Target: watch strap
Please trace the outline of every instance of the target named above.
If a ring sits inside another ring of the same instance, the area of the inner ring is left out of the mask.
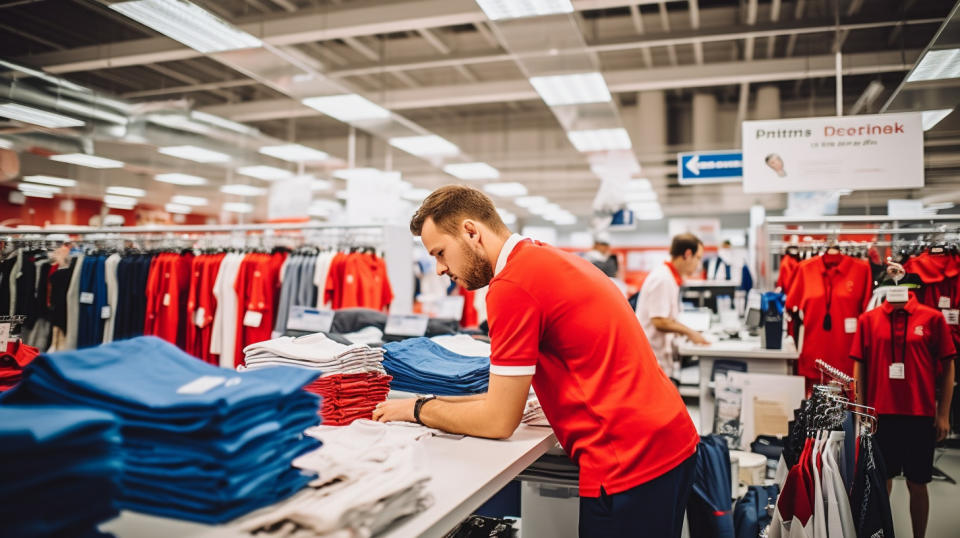
[[[414,412],[414,418],[417,423],[421,425],[424,425],[420,417],[421,410],[424,404],[429,401],[436,399],[436,396],[431,395],[424,397],[418,398],[415,403]]]

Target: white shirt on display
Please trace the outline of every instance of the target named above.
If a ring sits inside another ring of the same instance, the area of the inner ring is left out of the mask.
[[[667,263],[663,263],[652,270],[644,282],[639,293],[636,311],[639,320],[646,336],[662,368],[668,377],[673,377],[674,372],[673,333],[659,331],[654,325],[652,319],[657,317],[677,320],[681,309],[680,296],[680,287]]]

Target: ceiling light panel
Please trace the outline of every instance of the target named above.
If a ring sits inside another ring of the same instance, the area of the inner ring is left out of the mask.
[[[85,125],[84,121],[74,118],[15,103],[4,103],[0,105],[0,117],[49,128],[55,128],[78,127]]]
[[[125,164],[120,161],[105,158],[92,155],[76,153],[77,154],[64,154],[51,156],[50,159],[59,162],[61,162],[94,168],[103,169],[122,168]]]
[[[417,188],[412,188],[405,191],[401,194],[401,198],[409,201],[416,202],[422,202],[426,197],[430,195],[431,191],[429,189]]]
[[[499,214],[502,221],[507,225],[514,225],[517,221],[517,216],[513,213],[507,210],[503,209],[497,209],[498,214]]]
[[[630,139],[626,130],[622,128],[572,131],[567,133],[569,140],[579,152],[590,152],[611,150],[628,149],[632,147]]]
[[[154,176],[154,179],[158,181],[177,185],[194,186],[204,185],[208,182],[205,178],[181,173],[166,173],[164,174],[159,174]]]
[[[952,48],[954,49],[934,50],[928,51],[918,63],[908,78],[906,82],[913,82],[931,80],[947,79],[960,77],[960,48]]]
[[[23,192],[36,192],[52,194],[58,194],[62,192],[62,188],[56,186],[28,183],[18,183],[18,189]]]
[[[573,7],[570,0],[477,0],[477,3],[490,20],[498,20],[556,14],[573,12]]]
[[[548,199],[542,196],[523,196],[514,200],[514,202],[517,206],[529,209],[543,207],[549,203]]]
[[[269,166],[261,165],[254,166],[239,167],[236,171],[241,174],[263,180],[270,181],[288,178],[293,176],[293,173],[287,170]]]
[[[554,218],[550,219],[555,225],[562,226],[566,226],[575,225],[577,222],[577,217],[571,214],[567,213],[562,215],[557,216]]]
[[[951,113],[954,109],[940,109],[936,110],[928,110],[922,112],[922,126],[924,131],[931,129],[939,123],[943,119]]]
[[[203,53],[260,47],[262,43],[259,39],[235,28],[231,25],[195,4],[182,0],[135,0],[110,4],[110,8],[187,46]]]
[[[162,154],[201,163],[220,163],[227,162],[231,160],[230,156],[226,154],[191,145],[185,145],[181,146],[160,147],[157,151]]]
[[[242,184],[231,184],[220,187],[220,192],[227,194],[242,196],[261,196],[267,194],[267,189],[250,185]]]
[[[142,189],[130,187],[118,186],[111,186],[106,189],[106,193],[113,195],[136,197],[142,197],[146,195],[146,191]]]
[[[586,73],[533,77],[529,79],[531,83],[544,101],[549,106],[573,105],[577,104],[607,102],[611,101],[611,95],[601,74],[597,72]]]
[[[504,182],[500,183],[491,183],[484,185],[484,189],[486,192],[495,196],[504,197],[518,197],[527,195],[527,189],[523,184],[515,182]]]
[[[341,121],[347,122],[390,118],[390,111],[356,94],[344,94],[309,98],[302,100],[303,104]]]
[[[138,202],[137,198],[113,195],[105,195],[103,198],[104,203],[111,207],[121,209],[132,209]]]
[[[169,203],[164,206],[166,211],[170,213],[181,214],[188,214],[192,212],[191,206],[181,204]]]
[[[329,155],[325,152],[311,148],[298,144],[289,144],[285,145],[267,146],[260,148],[259,153],[290,162],[320,162],[328,159]]]
[[[450,156],[459,154],[459,148],[450,142],[436,135],[426,135],[424,136],[418,136],[391,138],[389,141],[390,145],[414,155],[423,157],[428,156]]]
[[[366,179],[379,177],[384,174],[381,170],[374,168],[350,168],[346,169],[335,170],[333,174],[335,178],[346,180],[348,181],[352,179]]]
[[[444,166],[443,171],[462,180],[471,180],[498,179],[500,175],[499,171],[495,168],[486,163],[480,162],[473,162],[469,163],[457,163]]]
[[[21,190],[21,194],[24,196],[31,197],[48,199],[52,199],[54,194],[46,192],[27,190],[28,191]]]
[[[176,195],[171,198],[171,203],[193,206],[205,206],[209,203],[207,199],[203,197],[180,195]]]
[[[64,178],[41,175],[32,175],[30,176],[24,176],[23,180],[30,183],[42,184],[63,187],[76,187],[77,181],[73,179]]]
[[[254,206],[248,203],[234,202],[223,203],[223,210],[228,212],[239,213],[249,213],[253,212]]]

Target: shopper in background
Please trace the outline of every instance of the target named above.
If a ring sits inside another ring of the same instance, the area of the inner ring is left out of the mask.
[[[637,302],[636,314],[661,367],[668,377],[677,378],[674,366],[673,334],[685,335],[693,344],[704,345],[709,343],[700,333],[678,321],[679,314],[681,310],[680,289],[683,277],[688,277],[700,272],[704,249],[701,240],[692,234],[679,234],[672,239],[670,250],[670,259],[652,270],[642,285]]]
[[[616,255],[611,252],[609,235],[605,233],[599,233],[595,237],[593,246],[591,250],[586,252],[583,257],[589,261],[609,277],[616,278],[619,270],[619,264]]]
[[[676,389],[662,372],[631,308],[612,281],[579,256],[509,233],[489,197],[474,188],[449,184],[428,196],[411,221],[411,228],[437,262],[437,271],[470,290],[489,285],[487,304],[491,343],[490,371],[488,393],[472,396],[387,400],[373,414],[379,421],[413,421],[446,431],[489,438],[508,438],[519,425],[532,382],[543,410],[563,448],[580,467],[580,537],[639,536],[679,537],[694,474],[697,432]]]

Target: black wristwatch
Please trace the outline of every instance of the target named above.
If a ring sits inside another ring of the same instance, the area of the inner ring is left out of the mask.
[[[424,404],[429,401],[436,399],[436,395],[427,395],[419,397],[415,403],[414,411],[414,415],[415,421],[419,424],[424,425],[420,417],[421,410]]]

